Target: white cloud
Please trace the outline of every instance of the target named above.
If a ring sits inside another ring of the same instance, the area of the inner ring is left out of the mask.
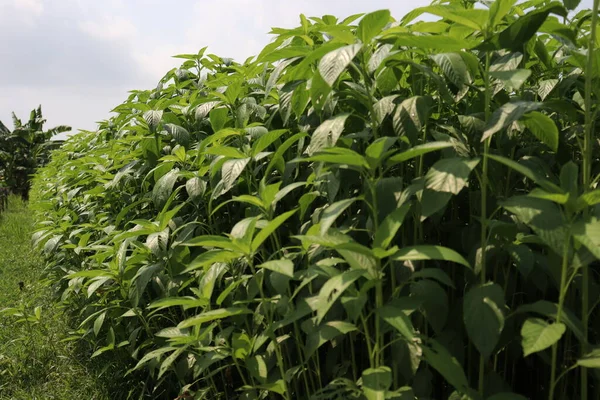
[[[44,10],[43,0],[11,0],[15,8],[32,14],[36,16],[40,16]]]
[[[104,40],[120,40],[124,39],[131,40],[137,34],[137,30],[132,22],[128,19],[120,16],[114,17],[105,16],[98,19],[84,21],[79,23],[80,30],[93,37]]]

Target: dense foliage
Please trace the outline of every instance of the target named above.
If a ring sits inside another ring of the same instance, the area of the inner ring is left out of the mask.
[[[13,193],[20,194],[23,198],[27,198],[31,185],[30,181],[37,168],[46,164],[49,159],[50,152],[58,142],[52,142],[51,138],[57,134],[72,130],[67,126],[58,126],[44,131],[43,126],[46,121],[43,117],[40,105],[37,109],[32,110],[28,121],[24,124],[13,112],[12,116],[14,128],[11,132],[0,120],[0,183],[9,188]]]
[[[96,132],[83,132],[69,139],[37,177],[34,194],[41,218],[35,238],[48,258],[48,273],[63,300],[82,322],[76,335],[93,344],[99,354],[131,360],[132,394],[151,398],[332,399],[591,399],[600,397],[599,303],[600,213],[600,167],[597,120],[600,89],[600,41],[597,12],[570,12],[579,1],[490,1],[446,0],[415,10],[397,22],[385,10],[346,18],[302,18],[296,29],[272,29],[277,38],[258,55],[242,64],[203,53],[180,55],[184,65],[167,73],[155,90],[135,91]],[[436,22],[417,22],[422,13],[439,16]]]

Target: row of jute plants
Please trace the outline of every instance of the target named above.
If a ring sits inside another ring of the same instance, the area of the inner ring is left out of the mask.
[[[154,90],[134,91],[95,132],[82,132],[69,139],[37,176],[33,193],[40,224],[34,238],[47,257],[47,272],[59,296],[80,324],[72,335],[95,345],[94,357],[108,355],[129,362],[132,394],[139,398],[304,399],[597,399],[600,394],[599,310],[600,208],[598,130],[600,83],[600,36],[597,0],[593,10],[575,11],[580,1],[444,0],[416,9],[398,21],[385,10],[347,17],[302,18],[295,29],[273,28],[274,40],[257,55],[241,63],[206,53],[181,54],[182,66],[167,73]]]

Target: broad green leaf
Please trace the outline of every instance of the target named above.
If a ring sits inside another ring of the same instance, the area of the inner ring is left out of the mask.
[[[93,327],[93,331],[95,336],[97,337],[103,325],[107,313],[108,312],[104,311],[95,319]]]
[[[463,303],[463,313],[465,326],[470,339],[482,356],[486,359],[490,357],[500,338],[501,333],[504,327],[504,320],[503,309],[505,305],[504,292],[502,288],[498,285],[492,283],[474,287],[466,293]]]
[[[290,278],[294,278],[294,265],[291,260],[283,259],[268,261],[262,264],[257,266],[257,268],[262,268],[267,269],[271,271],[279,273],[286,276]]]
[[[428,364],[440,373],[448,383],[461,392],[465,392],[469,388],[467,379],[463,369],[459,362],[450,354],[446,348],[433,339],[428,339],[426,343],[422,347],[423,355]]]
[[[163,111],[161,110],[149,110],[149,111],[144,112],[143,117],[151,131],[155,132],[157,128],[162,119],[163,115]]]
[[[362,374],[363,392],[367,400],[382,400],[386,398],[386,393],[392,384],[392,372],[390,368],[383,366],[384,367],[370,368],[363,371]]]
[[[432,56],[431,57],[435,63],[439,66],[448,79],[457,87],[461,89],[467,84],[471,83],[471,78],[466,64],[460,54],[456,53],[439,53]]]
[[[361,20],[359,24],[356,32],[356,36],[364,43],[368,43],[376,36],[380,33],[390,20],[390,14],[389,10],[379,10],[368,14],[364,16]]]
[[[494,134],[504,129],[514,122],[520,120],[523,115],[537,109],[542,105],[540,103],[521,101],[512,102],[506,103],[495,111],[492,115],[483,134],[481,141],[483,142]]]
[[[413,96],[403,101],[396,109],[392,119],[394,130],[398,136],[406,136],[411,142],[415,142],[421,130],[426,123],[429,116],[430,110],[428,102],[424,96]]]
[[[448,148],[454,146],[449,142],[430,142],[412,147],[408,150],[404,151],[393,156],[388,159],[387,165],[390,166],[412,159],[423,155],[432,152]]]
[[[552,250],[561,254],[565,237],[565,233],[568,226],[560,209],[556,204],[547,200],[526,196],[516,196],[501,202],[502,207],[516,215],[518,219],[529,226],[548,246]]]
[[[411,206],[411,203],[405,203],[387,216],[381,223],[376,231],[373,243],[373,248],[378,248],[387,249],[401,226]]]
[[[458,158],[441,159],[430,168],[425,177],[425,182],[426,188],[434,191],[458,194],[468,183],[469,176],[471,172],[478,164],[480,160],[479,158],[472,159]]]
[[[421,279],[430,279],[435,280],[448,286],[453,288],[455,287],[453,282],[446,272],[440,269],[434,268],[425,268],[411,274],[410,280]]]
[[[451,249],[442,246],[430,245],[418,245],[414,246],[404,247],[394,254],[391,258],[395,260],[438,260],[449,261],[464,265],[468,268],[471,268],[470,264],[458,253]]]
[[[159,367],[158,379],[160,379],[164,374],[181,354],[186,350],[186,346],[178,349],[172,353],[167,357],[165,359],[161,364],[160,369]]]
[[[353,44],[339,48],[328,53],[322,57],[319,63],[318,70],[325,83],[331,87],[342,73],[348,66],[361,49],[363,47],[359,44]]]
[[[437,282],[430,280],[421,280],[411,283],[410,288],[411,296],[421,301],[422,301],[421,306],[422,312],[429,323],[438,334],[442,332],[446,324],[449,308],[449,301],[445,290]]]
[[[525,358],[529,355],[546,349],[558,342],[565,332],[567,327],[561,323],[555,323],[549,324],[544,320],[537,318],[530,318],[525,321],[521,330],[522,344]]]
[[[415,335],[415,331],[412,323],[405,311],[399,308],[394,306],[393,304],[389,304],[382,307],[377,310],[377,315],[387,323],[396,329],[406,340],[410,341],[414,339]]]
[[[581,1],[582,0],[563,0],[564,6],[569,10],[573,10],[578,7]]]
[[[370,165],[364,157],[352,150],[343,148],[334,147],[321,150],[320,152],[312,155],[312,156],[298,161],[310,161],[325,162],[342,166],[345,165],[368,169]]]
[[[348,333],[357,330],[356,326],[350,323],[342,321],[329,321],[318,327],[316,332],[308,334],[304,348],[306,352],[306,357],[311,357],[319,347],[337,337]]]
[[[188,147],[190,140],[190,135],[188,131],[184,128],[178,125],[170,123],[166,123],[168,124],[164,124],[164,128],[168,133],[172,135],[174,140],[179,144],[185,147]]]
[[[193,308],[198,307],[203,307],[209,304],[207,299],[200,299],[188,296],[184,297],[171,297],[155,301],[148,305],[148,309],[160,309],[172,307],[177,306],[181,306],[185,309]]]
[[[312,135],[310,144],[306,150],[306,152],[309,156],[325,148],[334,146],[341,135],[347,118],[348,118],[349,114],[339,114],[332,118],[325,121],[316,129]]]
[[[157,209],[161,209],[166,203],[171,195],[173,191],[174,186],[179,176],[179,169],[173,169],[159,179],[156,183],[153,189],[152,194],[152,199]]]
[[[525,126],[536,138],[556,152],[558,150],[559,136],[558,128],[552,119],[545,115],[539,112],[533,111],[523,116],[521,120]]]
[[[552,2],[545,7],[535,9],[527,14],[519,18],[502,31],[494,35],[480,46],[477,48],[486,51],[492,50],[507,49],[514,51],[522,51],[525,44],[535,35],[550,13],[558,14],[566,18],[567,12],[558,2]]]
[[[593,218],[588,221],[578,221],[573,227],[572,232],[574,239],[584,246],[598,259],[600,259],[600,220]]]
[[[343,293],[349,287],[359,278],[364,275],[365,270],[353,269],[344,272],[329,279],[322,287],[318,295],[318,300],[314,306],[316,306],[317,318],[315,323],[320,324],[323,319],[332,306]]]
[[[559,81],[558,79],[547,79],[538,82],[538,87],[537,92],[540,97],[540,98],[543,102],[547,97],[554,89],[557,85],[558,85]]]
[[[266,148],[277,140],[283,135],[289,131],[284,129],[280,130],[271,131],[261,136],[252,146],[252,156],[255,157],[261,152],[266,149]]]
[[[396,138],[387,136],[385,137],[379,138],[372,142],[367,148],[365,152],[366,159],[371,169],[372,170],[376,169],[383,162],[384,154],[396,143]]]
[[[556,320],[558,311],[558,307],[557,304],[541,300],[531,304],[526,304],[519,306],[515,313],[534,313],[543,315],[546,317]],[[581,342],[585,342],[582,323],[570,310],[565,307],[563,310],[561,318],[561,323],[564,323],[578,339]]]
[[[396,46],[403,46],[421,49],[425,48],[428,49],[433,49],[443,51],[459,51],[472,48],[478,45],[479,42],[471,39],[463,38],[458,38],[446,35],[424,35],[404,34],[394,35]]]
[[[350,198],[348,199],[344,199],[330,205],[325,209],[321,215],[320,224],[320,234],[324,235],[335,222],[338,217],[351,205],[359,199],[355,198]]]
[[[577,365],[581,367],[587,368],[591,368],[600,369],[600,349],[594,349],[589,353],[585,355],[581,358],[577,360]]]
[[[531,75],[532,71],[528,69],[515,69],[517,70],[499,71],[491,71],[490,76],[501,81],[505,89],[509,92],[518,91]]]
[[[222,167],[222,173],[221,171],[223,186],[221,192],[217,195],[221,195],[227,192],[235,185],[237,180],[251,159],[249,158],[244,158],[242,159],[233,159],[225,161]]]
[[[160,264],[144,265],[138,270],[132,281],[133,282],[129,290],[129,298],[133,306],[137,307],[145,290],[147,285],[154,275],[164,267]]]
[[[600,189],[596,189],[583,194],[577,199],[577,205],[579,210],[583,210],[587,207],[591,207],[600,204]]]
[[[535,172],[529,168],[524,165],[517,162],[511,159],[505,157],[494,155],[489,154],[487,157],[495,161],[505,165],[510,168],[520,173],[531,180],[542,188],[549,192],[554,193],[563,193],[560,187],[551,182],[543,177],[540,176]]]
[[[180,322],[177,327],[181,329],[185,328],[199,325],[208,322],[220,319],[228,318],[234,316],[249,314],[253,312],[247,308],[241,307],[231,307],[229,308],[222,308],[203,312],[200,314],[190,318],[188,318]]]
[[[502,20],[510,11],[513,6],[518,0],[497,0],[492,3],[490,7],[489,16],[489,27],[493,29],[499,24]]]
[[[207,186],[206,182],[198,177],[194,177],[189,179],[186,183],[186,191],[189,197],[194,203],[198,204],[200,201],[206,190]]]
[[[251,249],[255,253],[265,240],[282,224],[298,211],[298,209],[294,209],[278,216],[269,222],[254,238],[252,242]]]
[[[432,14],[453,22],[463,25],[477,31],[483,30],[485,24],[488,18],[488,11],[481,9],[467,9],[459,8],[448,5],[434,5],[430,6],[417,8],[403,18],[403,24],[407,23],[424,13]]]
[[[225,124],[226,124],[229,111],[226,107],[222,107],[220,108],[215,108],[210,111],[209,116],[210,122],[213,129],[213,132],[217,132],[224,128]]]

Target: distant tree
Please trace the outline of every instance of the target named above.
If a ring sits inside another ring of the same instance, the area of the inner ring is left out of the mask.
[[[31,111],[28,122],[24,123],[12,112],[13,130],[8,129],[5,124],[0,121],[0,174],[5,184],[13,193],[21,195],[23,199],[27,200],[30,187],[30,180],[36,169],[46,164],[49,160],[51,150],[58,145],[50,139],[60,133],[70,131],[71,127],[62,125],[46,130],[42,129],[46,121],[43,117],[41,106],[37,108]]]

